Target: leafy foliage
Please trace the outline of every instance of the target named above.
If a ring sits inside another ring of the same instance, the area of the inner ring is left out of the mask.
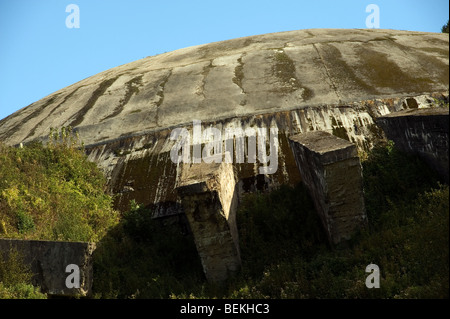
[[[103,238],[94,254],[94,284],[93,289],[97,298],[168,298],[171,293],[181,293],[203,282],[204,278],[201,266],[193,240],[192,235],[185,233],[179,221],[169,219],[164,221],[151,219],[152,212],[132,201],[130,211],[123,214],[121,222]]]
[[[78,147],[75,136],[68,133],[68,129],[64,129],[58,134],[52,131],[50,142],[47,146],[36,143],[17,148],[0,145],[0,223],[0,237],[34,239],[80,241],[96,241],[103,237],[108,229],[118,222],[118,213],[113,210],[111,197],[105,193],[105,179],[102,173],[95,164],[88,161],[86,155]]]
[[[0,299],[45,299],[46,295],[40,292],[39,288],[34,287],[31,283],[32,274],[30,269],[24,264],[22,256],[17,251],[13,250],[6,254],[0,253]]]
[[[436,174],[422,161],[416,156],[406,154],[398,150],[391,140],[387,145],[376,147],[371,151],[370,155],[363,163],[363,180],[364,186],[366,210],[369,217],[370,226],[377,228],[383,226],[383,218],[386,219],[384,223],[392,222],[392,216],[384,214],[394,205],[402,203],[408,203],[416,198],[418,194],[430,189],[438,186]]]
[[[443,27],[442,25],[441,32],[444,33],[449,33],[449,21],[447,21],[447,22]]]
[[[266,266],[275,260],[279,261],[288,260],[292,255],[309,256],[316,253],[318,249],[326,249],[326,235],[323,231],[319,217],[315,212],[313,203],[304,186],[300,184],[294,188],[284,185],[269,195],[260,193],[248,194],[239,209],[237,217],[237,223],[239,230],[241,245],[241,253],[243,257],[243,270],[250,276],[260,275]]]

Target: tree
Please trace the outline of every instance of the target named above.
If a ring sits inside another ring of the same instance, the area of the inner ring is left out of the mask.
[[[448,20],[446,25],[442,26],[441,30],[443,34],[444,33],[449,33],[449,20]]]

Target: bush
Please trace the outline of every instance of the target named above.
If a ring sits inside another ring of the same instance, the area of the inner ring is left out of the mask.
[[[101,240],[94,254],[94,278],[93,291],[97,298],[168,298],[173,293],[179,294],[203,283],[204,279],[203,273],[193,240],[192,235],[183,232],[183,225],[176,220],[168,219],[164,221],[151,219],[152,211],[138,205],[132,200],[130,211],[123,214],[122,221]]]
[[[55,136],[47,146],[37,143],[33,143],[20,148],[8,147],[0,145],[0,207],[1,237],[8,237],[28,239],[82,241],[97,241],[104,236],[109,228],[117,224],[119,215],[112,209],[112,198],[105,193],[106,179],[94,163],[89,162],[83,151],[75,143],[66,130],[62,130],[61,140],[57,140]]]
[[[32,274],[30,269],[23,263],[23,258],[17,251],[13,250],[6,254],[0,254],[0,299],[44,299],[48,297],[45,294],[41,293],[39,288],[33,286],[31,283]]]
[[[378,228],[382,227],[385,222],[394,222],[392,216],[386,214],[393,206],[402,203],[408,203],[412,200],[415,200],[419,194],[429,189],[438,187],[438,180],[435,173],[422,161],[416,156],[410,155],[400,151],[394,146],[393,142],[389,142],[388,145],[375,147],[370,153],[369,157],[362,162],[365,204],[369,221],[371,227]]]
[[[113,211],[111,198],[103,193],[105,181],[100,171],[66,138],[65,142],[45,147],[40,144],[33,144],[19,149],[0,146],[0,235],[24,238],[82,240],[98,241],[94,255],[94,293],[97,298],[382,298],[449,298],[449,187],[438,183],[435,174],[419,159],[401,152],[391,143],[373,149],[362,164],[365,202],[370,227],[357,235],[345,249],[331,249],[307,191],[301,184],[295,187],[283,186],[268,194],[258,193],[245,196],[236,213],[243,267],[242,272],[222,285],[209,284],[205,280],[192,235],[185,229],[186,221],[177,217],[153,221],[151,210],[132,202],[131,209],[120,217]],[[0,298],[33,298],[46,297],[30,285],[28,271],[18,262],[19,258],[13,256],[0,264]],[[365,285],[365,267],[371,263],[378,264],[381,272],[381,289],[367,289]]]
[[[308,256],[315,253],[322,244],[325,248],[326,237],[319,218],[315,211],[313,203],[305,187],[299,183],[295,188],[284,185],[269,194],[247,194],[238,210],[237,217],[237,223],[239,231],[241,253],[243,257],[243,270],[250,276],[260,275],[266,266],[275,260],[280,261],[288,259],[293,255]]]
[[[449,22],[448,20],[446,24],[442,26],[441,31],[443,33],[449,33]]]
[[[19,283],[9,286],[4,286],[4,284],[0,282],[0,299],[47,299],[46,295],[40,292],[40,289],[35,287],[31,284]]]

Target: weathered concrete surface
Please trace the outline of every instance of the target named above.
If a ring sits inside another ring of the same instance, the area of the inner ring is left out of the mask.
[[[270,175],[258,175],[261,163],[236,165],[241,191],[256,189],[268,189],[283,184],[295,184],[300,178],[288,144],[289,135],[318,130],[325,131],[355,143],[359,150],[367,150],[379,139],[385,138],[383,131],[376,124],[376,118],[397,111],[414,107],[435,107],[434,98],[448,98],[449,79],[448,34],[385,30],[349,30],[315,29],[260,35],[191,47],[143,59],[105,71],[56,92],[0,121],[0,141],[11,145],[47,137],[50,128],[71,125],[77,129],[89,155],[89,159],[97,163],[104,171],[109,181],[109,190],[116,195],[115,207],[122,211],[129,209],[129,201],[133,199],[153,209],[156,217],[180,213],[181,205],[175,191],[177,165],[171,162],[169,153],[175,142],[168,139],[174,127],[183,127],[192,131],[192,120],[201,120],[203,128],[212,126],[222,130],[230,127],[278,129],[280,146],[277,173]]]
[[[328,235],[330,243],[338,244],[350,238],[357,231],[367,223],[363,195],[362,172],[360,162],[355,145],[347,141],[322,131],[317,131],[290,136],[291,147],[304,184],[308,189],[314,202],[317,211]]]
[[[439,175],[445,182],[449,183],[449,107],[444,108],[420,109],[412,109],[393,113],[377,119],[377,123],[381,126],[389,139],[393,140],[396,146],[405,151],[411,153],[416,154],[426,161]]]
[[[236,183],[234,169],[232,164],[211,164],[202,163],[198,164],[182,164],[177,191],[180,197],[190,226],[206,277],[210,282],[218,282],[226,280],[229,276],[238,271],[241,265],[238,235],[236,221],[236,212],[237,202]]]
[[[15,250],[24,258],[24,263],[31,266],[33,284],[41,287],[41,291],[51,295],[70,296],[89,296],[91,292],[93,276],[92,259],[92,254],[95,249],[95,244],[91,243],[79,242],[46,241],[28,240],[0,239],[0,253],[7,255],[10,251]],[[66,272],[66,267],[71,264],[78,265],[80,272],[80,288],[67,288],[66,283],[66,278],[74,272],[72,271]]]
[[[278,169],[275,174],[260,176],[258,170],[262,164],[258,162],[253,163],[235,164],[240,187],[239,193],[255,190],[269,190],[282,184],[294,185],[300,181],[300,176],[289,146],[288,137],[295,134],[318,130],[324,131],[353,142],[361,151],[370,149],[377,141],[385,138],[384,133],[375,123],[376,118],[390,113],[408,108],[407,100],[415,100],[419,108],[428,108],[437,106],[433,98],[446,99],[448,95],[437,94],[366,101],[351,103],[345,106],[326,106],[306,107],[296,110],[241,117],[208,122],[202,122],[202,130],[211,126],[223,131],[233,127],[241,127],[244,131],[248,128],[277,128],[279,132]],[[174,189],[177,179],[177,165],[170,160],[170,151],[175,142],[169,139],[171,128],[154,133],[130,136],[125,136],[105,144],[98,144],[87,147],[90,160],[96,162],[104,171],[108,179],[111,193],[116,194],[115,201],[116,208],[122,211],[129,209],[129,201],[133,199],[153,209],[155,217],[180,213],[181,206]],[[192,133],[192,123],[182,126]]]
[[[103,142],[138,133],[148,132],[191,123],[193,119],[207,121],[283,111],[321,105],[345,105],[352,102],[447,91],[449,86],[448,34],[387,30],[356,30],[313,29],[260,35],[191,47],[146,58],[105,71],[64,88],[17,112],[0,122],[0,139],[9,144],[15,144],[48,135],[50,127],[72,126],[77,128],[86,145]]]

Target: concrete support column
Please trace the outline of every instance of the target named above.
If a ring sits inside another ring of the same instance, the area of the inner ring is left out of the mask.
[[[323,131],[314,131],[289,137],[290,145],[303,182],[308,189],[314,202],[316,210],[320,217],[327,233],[330,243],[334,245],[351,238],[353,234],[367,223],[363,194],[362,171],[356,147],[354,144]]]
[[[213,282],[225,281],[230,275],[238,271],[241,267],[236,220],[237,199],[235,174],[232,164],[215,164],[202,163],[198,164],[181,164],[181,170],[177,183],[177,192],[181,200],[191,229],[193,233],[195,242],[207,280]]]

